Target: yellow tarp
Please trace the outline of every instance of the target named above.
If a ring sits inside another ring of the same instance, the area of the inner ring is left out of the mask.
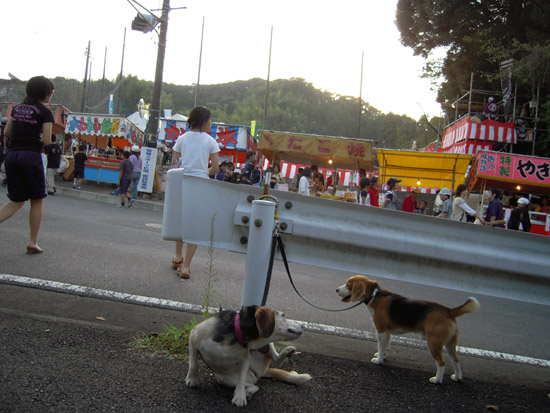
[[[376,149],[377,156],[380,169],[380,182],[385,183],[391,176],[402,180],[401,185],[405,187],[440,188],[446,187],[453,190],[460,184],[465,182],[465,174],[472,158],[472,155],[444,153],[408,151]]]
[[[259,135],[258,150],[272,162],[283,160],[293,163],[306,164],[316,164],[320,167],[327,168],[334,168],[353,169],[364,168],[368,170],[372,170],[372,141],[360,139],[301,134],[286,132],[261,131]],[[333,163],[329,164],[331,158]]]

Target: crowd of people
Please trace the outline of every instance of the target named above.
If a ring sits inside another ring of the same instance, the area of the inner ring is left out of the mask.
[[[406,196],[402,202],[398,199],[396,191],[399,187],[401,180],[391,177],[387,183],[387,190],[384,196],[382,207],[388,209],[433,216],[439,218],[463,222],[474,222],[483,225],[529,232],[531,228],[528,206],[530,202],[523,194],[518,193],[507,201],[506,206],[511,209],[509,220],[505,220],[504,205],[502,201],[503,193],[497,188],[493,188],[488,191],[488,204],[486,212],[483,217],[475,211],[466,201],[468,194],[467,184],[459,184],[454,193],[448,188],[442,188],[437,194],[433,210],[429,211],[427,201],[418,199],[420,191],[414,187],[410,194]],[[550,213],[548,198],[542,198],[541,203],[533,210],[537,212]],[[368,177],[361,181],[361,200],[363,195],[368,187]]]
[[[401,180],[393,177],[388,180],[386,184],[387,189],[381,200],[379,190],[379,180],[377,176],[367,177],[365,170],[359,169],[359,184],[356,201],[361,205],[376,207],[425,215],[462,222],[468,222],[497,227],[529,232],[531,227],[528,206],[530,202],[526,196],[517,193],[503,204],[503,192],[495,188],[488,191],[489,204],[483,217],[467,204],[468,189],[465,184],[458,185],[454,192],[447,188],[442,188],[437,194],[432,211],[428,206],[428,200],[418,198],[421,192],[416,188],[412,188],[411,192],[401,201],[398,196]],[[325,178],[316,165],[298,169],[296,174],[291,180],[287,180],[281,172],[280,166],[277,162],[263,171],[256,165],[256,154],[250,150],[246,157],[246,162],[241,169],[236,169],[232,162],[222,162],[219,166],[219,172],[209,178],[227,182],[254,185],[261,185],[263,177],[269,173],[270,187],[276,189],[282,185],[286,185],[285,189],[309,196],[311,192],[322,192],[333,186],[333,176],[329,176],[325,183]],[[540,204],[532,208],[534,212],[550,213],[548,198],[543,197]],[[504,206],[512,209],[508,222],[505,221]]]

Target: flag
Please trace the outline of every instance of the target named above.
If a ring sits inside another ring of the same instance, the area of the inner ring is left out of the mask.
[[[256,130],[255,132],[256,126],[256,121],[254,120],[255,121],[251,121],[251,133],[252,137],[255,137]]]

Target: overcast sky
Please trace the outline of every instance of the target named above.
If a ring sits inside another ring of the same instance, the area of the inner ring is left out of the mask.
[[[270,33],[273,26],[273,38],[270,79],[303,78],[317,88],[341,95],[360,96],[361,56],[364,51],[362,99],[385,113],[406,114],[416,119],[422,115],[422,108],[431,116],[439,115],[440,111],[429,81],[420,78],[424,61],[400,44],[395,21],[396,0],[342,0],[337,2],[321,0],[232,0],[170,0],[171,8],[184,7],[188,9],[170,11],[163,81],[187,86],[197,82],[203,16],[205,20],[200,84],[215,84],[254,78],[267,79]],[[0,61],[0,78],[8,78],[8,71],[24,81],[39,74],[49,77],[60,76],[82,80],[85,72],[85,49],[91,40],[91,79],[102,79],[106,47],[107,51],[105,76],[112,80],[120,73],[124,32],[127,27],[123,69],[124,75],[134,75],[142,79],[154,81],[158,38],[156,32],[145,34],[130,30],[131,22],[137,13],[128,0],[27,0],[3,2],[1,11],[2,23],[3,52]],[[161,9],[162,0],[137,0],[140,4],[150,9]]]

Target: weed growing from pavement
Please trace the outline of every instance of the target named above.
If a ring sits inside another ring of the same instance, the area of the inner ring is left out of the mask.
[[[187,361],[188,355],[189,336],[191,331],[197,323],[196,319],[194,318],[189,324],[184,324],[183,328],[180,329],[170,324],[165,325],[164,331],[157,333],[153,333],[141,338],[136,338],[131,344],[132,348],[148,350],[154,353],[166,356],[174,359]]]
[[[210,304],[215,294],[214,286],[215,282],[214,273],[215,275],[214,266],[215,257],[214,240],[214,225],[217,213],[214,213],[211,218],[210,234],[208,250],[208,270],[206,279],[206,283],[204,301],[204,307],[205,311],[204,315],[206,319],[211,315],[210,310]]]
[[[130,344],[132,348],[146,350],[178,360],[188,361],[188,353],[189,337],[192,330],[198,323],[194,316],[193,319],[188,325],[187,323],[180,329],[171,324],[165,325],[163,331],[159,333],[153,333],[141,338],[136,337]],[[214,277],[214,260],[215,256],[214,241],[214,224],[217,214],[213,214],[211,220],[210,236],[208,250],[208,268],[206,282],[204,301],[204,311],[203,315],[206,319],[211,316],[211,309],[209,305],[213,298],[215,293],[213,288],[216,281]]]

